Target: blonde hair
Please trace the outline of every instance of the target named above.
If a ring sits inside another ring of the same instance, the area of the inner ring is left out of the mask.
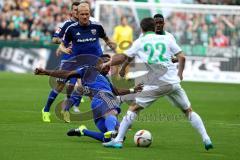
[[[87,7],[89,10],[90,12],[90,8],[89,3],[80,3],[78,6],[78,11],[80,11],[81,7]]]

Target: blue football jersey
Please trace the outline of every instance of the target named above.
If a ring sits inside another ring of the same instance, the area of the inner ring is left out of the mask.
[[[90,21],[90,24],[87,26],[82,26],[77,22],[69,26],[66,30],[63,40],[65,46],[68,46],[71,41],[72,43],[72,51],[71,55],[76,56],[83,54],[87,54],[97,56],[95,57],[100,57],[103,53],[99,40],[99,38],[103,38],[106,37],[106,34],[102,26],[102,25],[97,22]]]
[[[113,92],[112,87],[112,85],[107,78],[100,73],[95,67],[82,67],[76,70],[78,75],[81,79],[82,84],[83,86],[88,88],[92,94],[92,96],[95,96],[99,91],[103,91],[112,93]]]
[[[53,36],[53,37],[57,37],[61,39],[64,37],[65,32],[68,27],[74,23],[76,23],[76,21],[70,18],[70,19],[67,20],[60,24],[56,31],[55,32]]]

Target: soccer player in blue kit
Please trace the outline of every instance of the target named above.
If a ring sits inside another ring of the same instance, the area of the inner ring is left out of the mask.
[[[88,130],[84,125],[80,126],[79,128],[70,130],[67,134],[70,136],[88,136],[103,142],[106,142],[110,140],[112,133],[116,133],[115,131],[117,127],[118,123],[117,116],[120,112],[119,103],[117,102],[116,95],[121,95],[139,92],[142,90],[143,86],[142,84],[137,85],[132,89],[117,89],[114,87],[106,76],[110,68],[107,66],[101,69],[101,64],[110,60],[110,56],[106,55],[102,55],[100,59],[96,61],[96,58],[92,59],[92,65],[86,65],[80,66],[76,70],[70,71],[59,70],[55,71],[51,70],[45,70],[37,68],[35,71],[35,75],[45,75],[62,78],[68,78],[74,77],[81,78],[82,83],[83,87],[86,87],[88,91],[86,95],[93,97],[92,99],[91,106],[94,118],[94,121],[97,127],[101,132],[97,132]]]
[[[73,2],[71,6],[71,15],[70,19],[67,20],[62,23],[58,28],[54,34],[52,40],[52,42],[56,44],[60,44],[66,30],[70,25],[77,22],[78,20],[77,14],[79,2]],[[57,86],[53,89],[50,91],[47,102],[42,111],[42,118],[43,122],[50,122],[50,108],[52,104],[58,95],[63,89],[65,85],[66,81],[65,79],[57,79]],[[67,88],[68,98],[70,95],[71,91],[72,91],[77,80],[76,78],[73,78],[69,80],[69,84]],[[60,68],[61,70],[61,65],[68,60],[71,56],[71,55],[66,54],[62,53]],[[57,56],[58,56],[60,52],[58,48],[57,52]],[[75,102],[77,103],[81,102],[80,101],[79,99],[79,102]],[[80,99],[80,97],[78,98]]]

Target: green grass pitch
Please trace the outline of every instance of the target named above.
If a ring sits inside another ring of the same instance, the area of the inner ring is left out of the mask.
[[[51,109],[52,115],[52,123],[43,123],[41,120],[41,112],[49,92],[48,78],[26,74],[0,73],[0,160],[7,160],[81,160],[132,160],[136,159],[155,160],[232,160],[240,159],[240,85],[234,84],[191,83],[187,82],[182,83],[191,101],[194,110],[200,114],[212,139],[215,148],[209,152],[205,151],[203,144],[199,135],[184,118],[179,110],[169,104],[166,99],[162,98],[149,108],[142,112],[139,119],[134,124],[132,130],[128,132],[126,141],[123,149],[115,149],[103,148],[100,142],[86,137],[66,137],[66,131],[71,128],[74,128],[81,124],[85,124],[90,129],[96,130],[92,121],[82,122],[73,122],[69,124],[64,123],[56,118],[54,114],[54,108]],[[134,145],[133,140],[133,136],[136,131],[142,129],[147,129],[153,134],[153,144],[148,148],[139,148]],[[81,104],[81,110],[89,110],[89,99],[86,103]],[[57,99],[53,107],[65,97],[61,94]],[[122,105],[123,110],[122,114],[124,114],[128,105]]]

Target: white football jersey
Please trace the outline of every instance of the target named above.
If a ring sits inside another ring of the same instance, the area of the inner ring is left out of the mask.
[[[125,51],[125,54],[130,57],[136,57],[148,66],[148,71],[153,71],[155,76],[152,76],[151,83],[155,83],[157,81],[163,81],[167,83],[164,83],[159,83],[158,85],[172,84],[181,82],[177,74],[178,71],[176,65],[172,63],[171,58],[173,56],[174,56],[181,51],[182,51],[180,47],[177,44],[174,38],[170,38],[169,35],[158,35],[153,32],[150,32],[140,37],[135,41],[134,41],[132,45],[129,49]],[[159,72],[160,74],[156,73]]]
[[[174,39],[172,40],[176,41],[175,37],[170,33],[166,31],[164,31],[167,37],[168,36],[170,37],[168,38]]]

